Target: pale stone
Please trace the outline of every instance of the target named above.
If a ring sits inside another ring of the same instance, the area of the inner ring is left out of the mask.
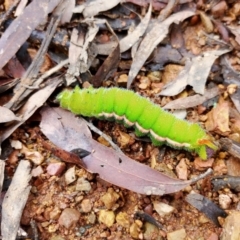
[[[130,233],[131,237],[135,239],[139,239],[139,236],[140,230],[138,225],[135,221],[130,227]]]
[[[230,197],[228,195],[224,194],[220,194],[219,197],[219,205],[224,209],[228,209],[232,201]]]
[[[154,238],[156,240],[162,240],[162,236],[159,233],[159,228],[154,225],[150,223],[146,222],[144,225],[144,229],[145,229],[143,236],[144,236],[144,240],[152,240]]]
[[[167,240],[184,240],[186,237],[186,232],[184,228],[168,233],[167,234]]]
[[[65,208],[67,209],[64,209],[60,216],[58,221],[60,225],[61,225],[68,229],[76,224],[80,217],[80,212],[75,209],[69,208]]]
[[[109,188],[107,193],[104,194],[101,198],[101,200],[104,204],[107,209],[113,209],[115,204],[116,204],[116,202],[119,198],[120,197],[118,193],[117,193],[111,188]]]
[[[153,204],[154,208],[160,216],[165,217],[163,216],[169,215],[174,211],[174,207],[171,206],[165,203],[154,201]]]
[[[119,212],[116,217],[116,222],[123,227],[128,228],[129,228],[130,224],[130,222],[128,214],[125,212]]]
[[[90,199],[84,199],[81,203],[81,207],[83,212],[86,213],[87,213],[91,212],[92,208],[92,203]]]
[[[90,182],[85,179],[86,178],[80,177],[82,178],[78,178],[76,186],[76,191],[83,191],[87,192],[91,190],[91,186]]]
[[[104,224],[108,227],[110,227],[114,224],[115,220],[115,215],[113,211],[104,210],[100,210],[99,212],[99,216],[98,218],[99,222],[103,223]]]
[[[225,222],[223,226],[223,230],[221,236],[220,235],[220,240],[239,240],[240,232],[240,227],[239,229],[240,223],[240,212],[238,211],[232,211],[225,220]]]
[[[75,167],[75,166],[70,168],[66,171],[65,176],[65,181],[67,185],[68,185],[75,181],[76,180]]]

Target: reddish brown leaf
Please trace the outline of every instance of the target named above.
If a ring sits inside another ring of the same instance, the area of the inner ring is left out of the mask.
[[[228,102],[220,100],[220,101],[216,107],[211,110],[212,111],[208,113],[208,119],[205,125],[207,130],[210,131],[216,130],[221,134],[226,134],[230,131],[229,126],[229,106]]]
[[[38,141],[39,139],[41,143],[44,148],[45,149],[52,152],[54,155],[60,158],[65,162],[72,163],[76,164],[76,165],[85,167],[83,162],[82,161],[76,154],[69,152],[65,151],[50,143],[46,141],[40,136],[38,136]]]
[[[5,74],[6,74],[14,78],[21,78],[25,72],[25,70],[21,63],[19,61],[16,57],[14,57],[11,59],[10,60],[7,65],[5,65],[4,69],[3,67]]]
[[[120,61],[120,48],[119,44],[118,44],[111,54],[110,54],[99,68],[97,72],[93,78],[92,79],[92,83],[94,87],[100,87],[102,84],[103,80],[107,79],[110,76],[116,71]]]

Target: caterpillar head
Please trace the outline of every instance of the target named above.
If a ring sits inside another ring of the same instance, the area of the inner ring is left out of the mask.
[[[213,142],[210,136],[206,137],[208,138],[198,140],[198,147],[196,149],[197,154],[199,155],[201,159],[206,160],[212,156],[217,149],[218,148]]]

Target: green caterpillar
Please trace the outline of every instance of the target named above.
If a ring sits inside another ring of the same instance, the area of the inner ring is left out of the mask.
[[[61,107],[69,110],[75,114],[78,114],[89,117],[95,117],[101,119],[116,120],[123,123],[126,127],[135,127],[135,134],[138,136],[148,135],[151,139],[154,145],[159,146],[163,144],[166,144],[174,148],[182,148],[189,151],[194,151],[205,161],[208,157],[207,150],[215,151],[217,148],[213,142],[211,137],[196,123],[191,123],[184,120],[177,119],[174,115],[165,111],[160,107],[149,100],[129,90],[120,89],[115,87],[111,88],[101,88],[95,89],[91,88],[85,89],[81,89],[77,86],[74,90],[63,90],[57,97]]]

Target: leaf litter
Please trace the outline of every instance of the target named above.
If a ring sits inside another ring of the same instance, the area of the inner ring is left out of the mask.
[[[134,79],[152,52],[155,47],[165,38],[169,30],[170,25],[175,22],[179,22],[193,15],[195,13],[194,12],[187,10],[185,11],[179,12],[172,15],[170,17],[163,21],[153,23],[152,27],[151,28],[147,34],[143,39],[139,47],[137,52],[134,57],[129,74],[127,87],[130,88],[131,85]]]
[[[204,93],[206,81],[213,63],[219,56],[226,53],[230,51],[230,49],[224,49],[220,50],[215,50],[202,53],[202,55],[201,56],[197,56],[190,59],[187,59],[186,64],[184,68],[177,78],[175,80],[164,86],[164,88],[159,94],[159,95],[168,96],[173,96],[178,94],[185,89],[187,85],[193,86],[192,87],[195,92],[203,95]]]
[[[56,7],[60,0],[54,0],[50,1],[41,1],[41,4],[39,5],[38,1],[34,1],[29,4],[25,9],[21,15],[9,26],[2,36],[0,40],[0,54],[1,52],[0,69],[10,60],[20,47],[27,39],[30,35],[33,29],[35,29],[37,25],[41,23],[47,15],[49,13]],[[31,19],[31,21],[28,20]]]

